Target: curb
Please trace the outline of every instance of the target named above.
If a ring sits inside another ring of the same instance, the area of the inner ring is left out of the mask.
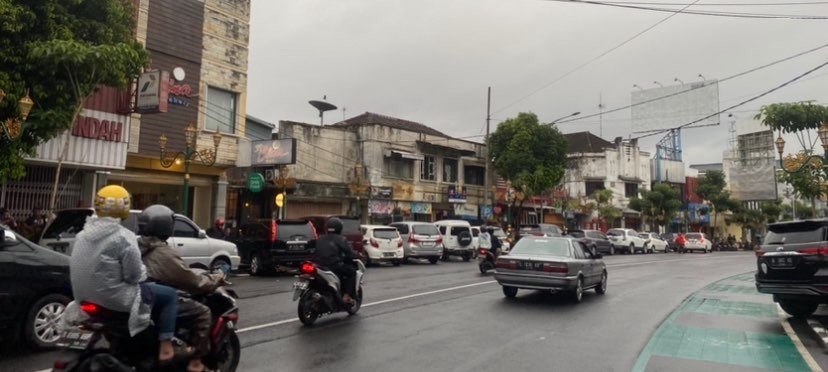
[[[812,319],[808,319],[807,321],[810,328],[816,335],[819,342],[823,348],[823,352],[828,353],[828,330],[823,326],[821,322]]]

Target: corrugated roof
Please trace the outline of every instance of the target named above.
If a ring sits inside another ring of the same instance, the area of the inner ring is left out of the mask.
[[[366,112],[362,114],[331,125],[333,126],[342,127],[346,127],[378,124],[398,129],[450,138],[451,137],[437,130],[420,123],[369,112]]]
[[[614,148],[614,144],[599,137],[587,131],[582,132],[570,133],[564,135],[567,141],[567,153],[593,153],[602,152],[607,148]]]

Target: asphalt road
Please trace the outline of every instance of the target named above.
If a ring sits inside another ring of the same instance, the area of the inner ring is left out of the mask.
[[[364,306],[356,316],[336,315],[321,318],[314,327],[303,327],[296,319],[296,303],[291,301],[293,279],[290,275],[234,278],[234,288],[240,295],[240,336],[243,348],[240,371],[292,371],[315,370],[364,371],[411,371],[594,370],[629,371],[656,328],[688,295],[712,282],[755,269],[754,256],[748,252],[722,252],[711,254],[675,254],[625,255],[605,257],[609,274],[608,293],[602,297],[589,290],[581,304],[571,303],[566,296],[521,290],[516,300],[506,300],[491,275],[480,275],[475,263],[458,261],[369,268],[366,277]],[[0,360],[0,371],[35,371],[50,367],[56,352],[35,353],[3,350]]]

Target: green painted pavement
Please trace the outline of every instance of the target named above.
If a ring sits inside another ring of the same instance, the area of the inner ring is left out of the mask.
[[[702,314],[713,315],[724,320],[733,317],[734,321],[770,322],[768,329],[778,329],[771,326],[780,324],[776,305],[770,301],[770,297],[756,292],[755,287],[743,285],[753,281],[753,273],[746,273],[715,282],[689,297],[663,321],[640,355],[633,369],[637,372],[648,370],[647,365],[654,356],[662,363],[664,358],[677,358],[677,361],[699,361],[716,363],[723,370],[728,370],[727,366],[734,366],[773,370],[806,371],[810,369],[791,339],[783,332],[759,332],[748,330],[717,329],[711,326],[705,327],[682,325],[676,319],[683,315]],[[745,294],[757,295],[757,302],[739,301],[730,301],[726,299],[728,293],[744,298]],[[705,297],[705,293],[715,294],[716,298]]]

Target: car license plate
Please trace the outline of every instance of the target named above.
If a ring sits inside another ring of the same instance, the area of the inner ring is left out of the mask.
[[[393,257],[395,256],[395,252],[385,252],[383,253],[384,257]]]
[[[795,266],[797,257],[791,256],[779,256],[777,257],[767,257],[768,263],[771,267],[780,268],[791,268]]]
[[[64,331],[59,340],[56,342],[57,346],[67,348],[74,349],[78,349],[82,350],[86,348],[92,335],[92,333],[88,331],[84,331],[76,328],[75,329]]]
[[[300,290],[304,290],[308,288],[309,287],[309,283],[307,281],[302,280],[294,282],[293,288]]]
[[[304,250],[307,247],[303,244],[293,244],[295,245],[290,245],[288,249],[292,251]]]
[[[432,242],[422,242],[421,247],[426,248],[430,248],[434,246],[434,243]]]

